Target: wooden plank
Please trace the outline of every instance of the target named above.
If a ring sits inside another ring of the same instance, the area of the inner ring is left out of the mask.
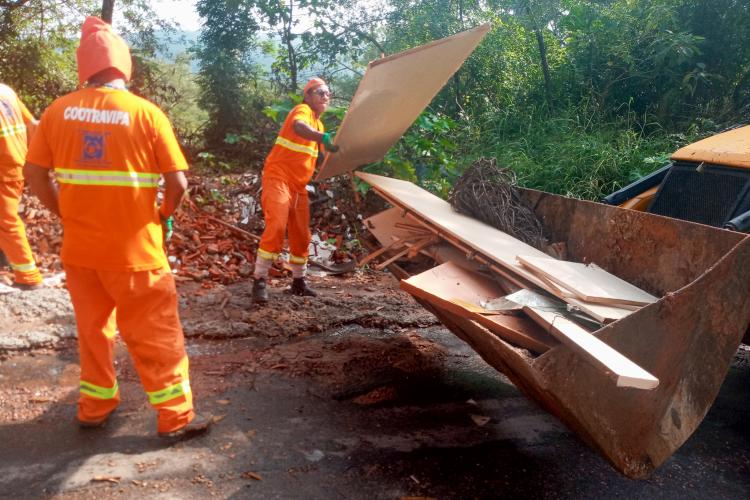
[[[488,311],[481,307],[481,303],[504,294],[502,289],[491,280],[466,270],[451,262],[447,262],[399,283],[402,289],[438,307],[478,322],[510,343],[538,353],[544,352],[558,342],[536,324],[527,318],[499,314],[487,315]]]
[[[455,35],[371,62],[358,86],[335,138],[335,142],[340,148],[337,153],[327,154],[316,178],[320,180],[347,172],[363,165],[381,160],[392,146],[396,143],[489,31],[490,25],[484,24]]]
[[[599,267],[594,264],[585,264],[555,259],[551,257],[543,257],[523,255],[518,255],[517,260],[525,266],[546,277],[553,282],[571,291],[578,297],[584,301],[611,305],[621,303],[636,306],[643,306],[655,302],[658,298],[623,280]]]
[[[380,195],[393,204],[411,212],[415,218],[421,219],[436,227],[441,238],[447,239],[463,249],[472,249],[498,265],[490,267],[517,286],[524,288],[531,284],[547,290],[545,283],[516,260],[516,256],[520,254],[542,257],[548,256],[540,251],[487,224],[457,212],[445,201],[410,182],[356,171],[355,175],[371,185]],[[559,297],[602,322],[612,322],[629,315],[631,310],[598,304],[590,304],[571,297]]]
[[[524,310],[532,319],[545,328],[561,342],[568,346],[587,360],[599,367],[604,369],[615,382],[618,387],[629,387],[647,390],[656,389],[660,380],[575,323],[556,313],[524,305]]]
[[[432,245],[439,243],[440,239],[436,236],[428,235],[429,236],[420,242],[416,242],[412,244],[408,243],[404,244],[409,247],[409,251],[406,258],[411,259],[415,258],[417,254],[426,248]]]
[[[410,230],[415,232],[428,233],[434,233],[435,231],[430,229],[423,226],[419,226],[403,223],[396,223],[394,226],[395,228],[400,229]]]
[[[393,207],[378,213],[364,220],[364,224],[370,232],[378,241],[383,246],[388,245],[394,237],[405,239],[424,236],[429,232],[429,229],[421,225],[419,221],[407,213],[402,209],[397,207]],[[402,223],[409,227],[401,227]],[[413,225],[414,230],[410,229]]]
[[[373,268],[377,270],[381,270],[397,260],[405,256],[411,252],[413,246],[416,245],[417,246],[423,243],[428,243],[432,240],[432,236],[422,240],[418,240],[414,242],[414,245],[410,246],[405,244],[405,248],[394,255],[390,257],[385,261],[374,265]]]
[[[397,238],[389,244],[382,247],[372,252],[365,257],[357,263],[358,267],[361,267],[367,264],[374,259],[391,249],[396,248],[403,246],[404,240]]]

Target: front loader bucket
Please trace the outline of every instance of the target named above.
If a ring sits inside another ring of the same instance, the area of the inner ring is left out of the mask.
[[[750,240],[745,235],[689,222],[526,190],[528,200],[551,233],[551,241],[566,241],[570,260],[594,262],[614,274],[660,297],[659,301],[597,331],[596,336],[656,376],[660,382],[656,390],[648,391],[613,387],[605,377],[575,356],[564,346],[555,347],[529,364],[535,380],[520,387],[605,455],[617,468],[630,477],[643,477],[660,465],[695,431],[715,399],[750,321]]]
[[[564,344],[556,344],[539,356],[506,342],[476,321],[422,297],[416,299],[438,317],[451,331],[468,343],[491,365],[508,376],[520,390],[555,415],[625,474],[633,478],[645,477],[672,455],[696,429],[714,401],[750,321],[750,239],[743,234],[626,209],[529,190],[519,191],[541,219],[552,242],[566,242],[569,260],[593,263],[658,297],[659,300],[597,330],[594,335],[659,379],[659,386],[651,391],[616,386],[603,370],[588,362]]]

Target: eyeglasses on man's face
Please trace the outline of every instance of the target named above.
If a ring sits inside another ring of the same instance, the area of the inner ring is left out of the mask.
[[[329,90],[317,89],[312,92],[320,97],[331,97],[331,93]]]

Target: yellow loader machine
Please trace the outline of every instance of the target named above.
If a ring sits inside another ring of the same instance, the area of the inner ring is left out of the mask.
[[[613,205],[742,232],[750,231],[750,125],[707,138],[682,148],[672,155],[670,164],[606,197],[603,202]]]

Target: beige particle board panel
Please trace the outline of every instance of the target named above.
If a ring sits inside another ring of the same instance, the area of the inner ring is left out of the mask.
[[[535,269],[526,268],[539,282],[538,286],[577,309],[589,315],[593,318],[602,323],[609,323],[616,321],[625,317],[643,306],[633,306],[625,304],[619,304],[615,305],[591,303],[578,298],[573,292],[559,285],[552,281],[544,274],[539,272]]]
[[[614,379],[618,387],[629,387],[647,390],[655,389],[659,385],[659,380],[651,374],[617,351],[575,323],[556,313],[532,307],[524,306],[524,310],[531,318],[542,326],[560,341],[597,366],[605,370],[610,377]]]
[[[587,302],[606,304],[613,304],[622,303],[627,305],[642,306],[655,302],[657,298],[593,264],[585,264],[555,259],[551,257],[545,257],[518,255],[517,258],[520,263],[540,273],[553,282],[572,292],[579,298]]]
[[[517,262],[516,256],[520,254],[544,258],[546,254],[523,242],[485,223],[454,211],[449,203],[410,182],[362,172],[355,172],[355,175],[372,186],[376,191],[393,204],[409,211],[419,218],[429,222],[441,232],[448,235],[496,262],[511,275],[519,276],[528,282],[546,290],[550,288],[533,273]],[[618,321],[633,311],[606,305],[587,303],[576,298],[558,297],[589,314],[600,322]]]
[[[396,143],[473,51],[490,29],[490,24],[483,24],[467,31],[371,62],[361,81],[335,137],[335,144],[340,147],[339,152],[328,154],[315,180],[320,180],[347,172],[363,165],[381,160],[392,146]]]
[[[447,262],[400,282],[401,288],[413,295],[439,307],[477,322],[507,341],[537,353],[542,353],[559,342],[533,321],[525,317],[497,314],[488,315],[481,303],[500,296],[505,292],[490,279],[471,272],[451,262]]]

